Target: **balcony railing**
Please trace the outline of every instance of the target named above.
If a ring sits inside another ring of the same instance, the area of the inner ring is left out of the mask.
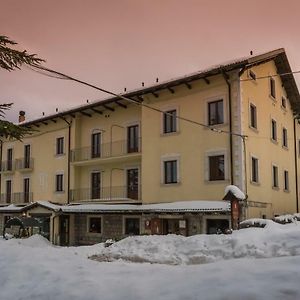
[[[28,203],[33,201],[33,193],[31,192],[26,193],[22,192],[18,192],[18,193],[5,194],[1,194],[1,201],[2,205],[4,203],[21,204]]]
[[[7,161],[3,161],[1,165],[1,172],[14,172],[15,170],[15,161],[13,160],[9,160]]]
[[[94,202],[101,201],[119,201],[134,200],[136,201],[141,200],[141,186],[135,186],[131,187],[123,186],[114,186],[112,187],[104,187],[92,189],[87,188],[77,189],[70,190],[70,202],[91,202],[96,201]]]
[[[17,159],[16,162],[16,169],[20,171],[28,171],[33,169],[34,161],[34,159],[32,158],[20,158],[22,159]]]
[[[127,141],[129,140],[123,140],[117,141],[110,143],[104,143],[100,145],[100,148],[86,147],[75,149],[71,151],[71,161],[74,162],[84,161],[89,160],[102,158],[106,158],[122,156],[134,153],[138,153],[141,152],[141,138],[135,139],[132,144]]]

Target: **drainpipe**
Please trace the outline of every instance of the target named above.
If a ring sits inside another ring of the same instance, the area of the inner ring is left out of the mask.
[[[231,133],[232,131],[232,110],[231,106],[232,102],[231,93],[231,85],[229,81],[229,75],[224,72],[222,73],[228,87],[228,93],[229,111],[229,132]],[[230,173],[230,184],[234,184],[233,167],[233,141],[232,134],[230,134],[229,133],[230,151],[230,164],[231,168]]]
[[[67,121],[64,117],[63,119],[68,125],[68,159],[67,176],[67,204],[71,203],[70,202],[70,172],[71,154],[71,129],[72,121]]]
[[[294,155],[295,161],[294,159],[295,167],[295,175],[296,193],[296,208],[298,214],[299,212],[299,203],[298,186],[298,176],[297,155],[297,147],[296,124],[297,121],[295,117],[294,119],[293,127],[294,133]]]
[[[4,141],[0,140],[0,170],[2,170],[2,166],[3,154],[2,156],[3,152],[3,142]],[[2,183],[1,185],[2,181],[2,177],[0,172],[0,194],[2,194]]]

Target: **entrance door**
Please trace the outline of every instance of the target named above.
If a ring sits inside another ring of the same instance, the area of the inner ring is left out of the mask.
[[[130,153],[138,152],[139,150],[139,126],[137,125],[132,125],[134,126],[129,126],[127,129],[127,152]]]
[[[60,216],[60,227],[59,225],[60,233],[60,245],[63,246],[68,246],[69,244],[69,216]]]
[[[100,199],[101,195],[100,191],[101,187],[101,181],[100,172],[93,172],[91,175],[91,199]]]
[[[158,235],[162,234],[162,220],[158,218],[153,218],[155,219],[151,219],[151,234],[154,235]]]
[[[139,179],[139,173],[137,168],[133,168],[135,169],[128,169],[127,172],[127,198],[135,200],[138,200],[138,193],[139,183],[138,185]]]

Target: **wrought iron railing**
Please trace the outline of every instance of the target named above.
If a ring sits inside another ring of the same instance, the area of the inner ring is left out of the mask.
[[[141,200],[141,186],[135,186],[115,186],[111,187],[89,188],[76,189],[70,190],[70,202],[76,202],[109,201],[114,200],[118,201],[135,200]]]
[[[1,172],[11,172],[15,171],[15,160],[9,160],[7,161],[3,161],[1,164]]]
[[[22,192],[17,192],[19,193],[11,193],[1,194],[1,202],[2,204],[5,203],[19,204],[28,203],[33,201],[33,193],[31,192],[26,193]]]
[[[71,151],[71,161],[74,162],[84,161],[94,159],[101,158],[105,158],[121,156],[133,153],[137,153],[141,152],[141,138],[138,138],[131,142],[130,144],[128,140],[122,140],[109,143],[104,143],[99,146],[101,147],[93,147],[89,146],[89,147],[78,148]]]
[[[28,158],[24,157],[26,158],[21,158],[16,160],[16,169],[19,170],[32,170],[34,165],[34,159],[32,158]]]

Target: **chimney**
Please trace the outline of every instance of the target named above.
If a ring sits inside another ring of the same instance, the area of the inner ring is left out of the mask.
[[[25,121],[25,111],[19,111],[19,123],[21,123]]]

